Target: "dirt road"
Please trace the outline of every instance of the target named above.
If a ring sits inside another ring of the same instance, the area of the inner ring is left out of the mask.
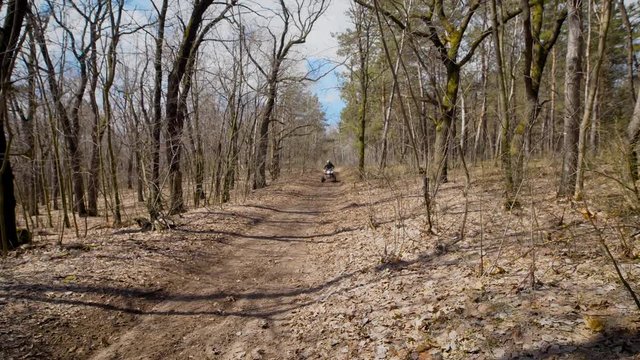
[[[330,228],[331,224],[325,215],[334,210],[343,187],[341,183],[320,185],[316,179],[306,178],[269,190],[277,193],[277,202],[243,206],[243,216],[252,217],[254,225],[239,233],[229,231],[224,252],[199,264],[200,274],[197,278],[187,280],[177,291],[164,295],[159,304],[139,315],[139,323],[116,337],[114,342],[93,354],[92,359],[165,359],[208,358],[217,359],[258,358],[280,358],[294,355],[286,354],[290,349],[281,348],[288,336],[287,321],[289,315],[310,301],[308,294],[313,287],[315,269],[323,265],[313,262],[317,249],[327,238],[326,234],[318,233],[319,228]],[[196,229],[185,226],[178,230],[206,234],[209,230],[201,226]]]

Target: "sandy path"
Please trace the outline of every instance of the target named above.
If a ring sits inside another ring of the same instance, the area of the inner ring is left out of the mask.
[[[330,226],[326,214],[332,210],[334,200],[340,196],[343,187],[341,183],[320,185],[316,178],[304,178],[266,190],[267,194],[276,190],[277,194],[271,204],[264,201],[242,207],[248,211],[257,211],[262,215],[253,226],[240,233],[230,233],[228,245],[219,257],[210,259],[200,266],[200,277],[187,280],[179,290],[163,296],[160,303],[142,314],[137,325],[116,337],[110,345],[94,353],[93,359],[188,359],[286,358],[294,356],[293,349],[281,348],[288,338],[287,319],[294,312],[312,300],[307,291],[319,275],[317,270],[323,265],[314,263],[315,255],[327,237],[317,231],[318,226]],[[181,230],[206,234],[207,228],[191,229],[187,226]]]

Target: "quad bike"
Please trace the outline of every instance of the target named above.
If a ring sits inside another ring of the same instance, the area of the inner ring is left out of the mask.
[[[323,183],[326,181],[335,182],[337,181],[334,171],[334,169],[326,169],[321,179],[322,184]]]

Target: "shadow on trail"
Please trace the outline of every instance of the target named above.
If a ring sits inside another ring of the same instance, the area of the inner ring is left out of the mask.
[[[145,310],[140,308],[130,307],[114,304],[72,299],[60,299],[48,298],[37,295],[32,295],[24,294],[14,297],[17,299],[27,300],[37,302],[42,302],[52,304],[59,304],[73,306],[91,307],[109,311],[121,312],[126,314],[146,316],[156,315],[157,316],[232,316],[248,318],[261,318],[268,319],[275,315],[281,314],[313,304],[316,301],[310,301],[289,306],[270,307],[257,311],[252,310],[240,311],[210,310],[211,311],[199,310],[188,311],[174,310],[153,310],[155,309]],[[157,302],[166,301],[166,299],[158,298]]]
[[[318,215],[333,212],[331,211],[319,211],[289,210],[284,210],[262,205],[250,204],[248,205],[243,205],[243,207],[249,207],[254,208],[271,211],[275,212],[288,214],[307,215]]]
[[[202,230],[179,228],[173,231],[194,234],[202,234],[224,236],[247,239],[275,241],[282,242],[293,242],[316,243],[331,243],[330,241],[312,240],[310,239],[321,238],[325,238],[335,236],[344,233],[358,230],[361,228],[347,228],[337,229],[331,232],[325,233],[305,235],[292,235],[282,236],[260,235],[244,234],[232,231]]]
[[[340,210],[354,209],[381,205],[393,202],[402,199],[422,198],[422,195],[404,195],[400,196],[392,196],[376,200],[372,202],[366,203],[357,203],[353,202],[345,205],[340,208]]]
[[[549,359],[564,358],[570,354],[572,358],[587,359],[610,360],[631,357],[640,353],[640,332],[622,328],[612,328],[601,334],[595,335],[594,339],[590,341],[582,343],[552,343],[527,351],[515,352],[497,359],[501,360],[522,359]]]
[[[338,286],[344,281],[357,275],[361,271],[354,271],[336,277],[318,286],[273,292],[236,292],[222,291],[210,293],[196,294],[167,293],[161,289],[150,290],[144,289],[112,287],[108,286],[29,284],[20,284],[0,285],[0,293],[4,297],[46,303],[90,307],[136,315],[187,316],[204,315],[219,316],[268,317],[286,312],[315,303],[319,300],[299,301],[298,296],[316,294],[324,290]],[[288,303],[281,303],[262,309],[252,309],[236,312],[221,310],[166,310],[146,309],[88,300],[59,298],[53,297],[57,294],[67,296],[71,293],[86,295],[104,295],[115,296],[125,301],[138,300],[153,304],[163,302],[177,302],[181,303],[247,300],[290,299]],[[346,291],[359,286],[342,289]]]
[[[54,304],[88,307],[137,315],[182,316],[206,315],[211,316],[231,316],[265,318],[284,313],[322,301],[321,292],[335,289],[345,293],[364,286],[372,285],[384,279],[380,277],[368,282],[342,287],[344,282],[355,277],[362,272],[381,270],[378,266],[345,273],[316,286],[272,292],[260,291],[247,292],[227,291],[221,291],[199,294],[187,294],[166,292],[162,289],[125,288],[108,286],[45,284],[0,284],[0,295],[7,298]],[[281,300],[272,306],[267,306],[261,309],[251,308],[251,301],[248,309],[244,311],[228,311],[216,309],[208,310],[169,310],[147,309],[96,301],[57,297],[55,296],[71,296],[80,295],[113,296],[124,302],[138,300],[147,305],[153,305],[163,302],[189,303],[246,300],[250,301],[269,300]],[[418,263],[428,262],[434,257],[424,256],[415,261],[402,263],[395,265],[406,267]],[[315,295],[316,299],[310,300],[299,297]],[[323,297],[329,296],[334,293],[330,292]]]

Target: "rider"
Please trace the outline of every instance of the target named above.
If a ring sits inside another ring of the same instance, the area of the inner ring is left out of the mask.
[[[334,169],[334,165],[332,164],[330,160],[327,160],[326,164],[324,165],[324,169],[325,171],[329,170],[333,170]]]

